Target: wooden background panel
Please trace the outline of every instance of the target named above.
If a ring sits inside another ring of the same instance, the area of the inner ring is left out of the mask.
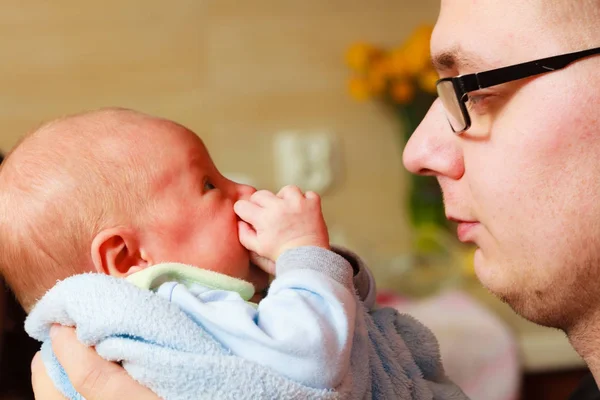
[[[225,173],[242,173],[251,177],[263,187],[276,189],[272,151],[274,134],[283,130],[329,130],[336,134],[344,163],[342,177],[323,200],[327,221],[334,230],[343,231],[358,250],[384,257],[406,249],[408,242],[407,220],[403,206],[406,176],[402,166],[397,121],[372,103],[356,104],[346,94],[347,69],[344,63],[344,53],[351,43],[361,39],[388,46],[400,43],[419,23],[436,21],[438,0],[416,2],[408,0],[342,1],[307,0],[303,1],[257,0],[250,2],[223,0],[126,1],[80,2],[73,0],[16,2],[0,1],[0,149],[8,151],[22,134],[44,120],[63,114],[110,105],[124,106],[173,119],[191,128],[205,140],[219,168]]]

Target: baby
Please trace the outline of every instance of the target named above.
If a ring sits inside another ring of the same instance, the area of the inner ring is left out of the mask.
[[[363,307],[373,303],[374,285],[359,260],[347,252],[331,250],[318,195],[288,186],[276,194],[231,182],[218,172],[201,140],[189,130],[173,122],[122,109],[107,109],[59,119],[44,125],[23,139],[0,168],[0,214],[1,272],[26,310],[31,311],[26,327],[30,335],[45,341],[50,323],[76,325],[81,340],[118,327],[101,342],[88,341],[103,357],[122,362],[130,374],[165,398],[187,398],[182,395],[191,382],[204,381],[195,393],[234,393],[237,380],[256,386],[245,391],[248,399],[261,393],[276,397],[274,390],[331,399],[337,392],[357,397],[395,398],[404,388],[389,385],[406,381],[411,390],[446,394],[440,398],[461,398],[462,392],[444,378],[436,348],[428,359],[418,360],[426,352],[412,347],[420,344],[403,342],[396,314],[372,318]],[[200,376],[191,376],[179,386],[173,386],[184,364],[178,364],[172,377],[167,366],[200,349],[214,358],[189,363],[189,371],[205,369]],[[227,390],[218,392],[208,375],[231,362],[230,354],[248,361],[254,377],[235,376],[237,363],[214,375]],[[162,376],[139,372],[139,365],[128,361],[123,352],[132,352],[132,359],[145,352],[145,364],[158,360]],[[266,297],[257,305],[249,301],[255,292],[262,293],[269,285],[269,275],[275,275]],[[60,373],[52,378],[68,398],[78,398],[61,380]],[[423,326],[409,325],[420,342],[431,335]],[[102,281],[98,275],[80,275],[89,271],[112,277]],[[47,368],[52,368],[52,358],[44,359]],[[437,384],[431,388],[425,383],[429,378]],[[227,356],[213,361],[224,349]],[[385,324],[398,328],[391,334]],[[199,330],[193,335],[190,320]],[[183,344],[181,336],[193,337]],[[393,366],[396,357],[404,364]],[[373,354],[381,359],[373,365]],[[127,343],[115,346],[114,339]],[[283,380],[272,378],[275,371]],[[175,313],[183,311],[185,320]]]

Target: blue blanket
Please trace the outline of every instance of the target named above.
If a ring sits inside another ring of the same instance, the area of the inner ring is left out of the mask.
[[[165,399],[389,399],[450,400],[467,399],[462,391],[446,378],[441,364],[437,342],[430,331],[411,317],[399,314],[394,309],[382,309],[370,312],[363,308],[358,314],[349,373],[335,390],[323,390],[308,387],[283,377],[267,368],[231,354],[177,307],[153,292],[141,289],[124,280],[98,274],[84,274],[74,276],[60,282],[41,299],[27,318],[25,326],[30,336],[42,342],[42,357],[50,377],[61,392],[69,399],[83,399],[72,387],[62,368],[55,358],[50,345],[49,330],[53,323],[77,327],[78,340],[89,346],[95,346],[99,355],[108,360],[119,362],[133,378]]]

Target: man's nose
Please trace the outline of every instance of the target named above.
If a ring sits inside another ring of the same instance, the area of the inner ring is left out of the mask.
[[[420,175],[445,176],[455,180],[460,179],[464,173],[464,162],[460,139],[452,131],[446,119],[441,103],[438,98],[433,104],[425,117],[410,138],[403,152],[403,164],[412,173]]]

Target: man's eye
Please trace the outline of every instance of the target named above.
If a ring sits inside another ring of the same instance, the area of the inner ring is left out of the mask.
[[[467,102],[467,107],[470,112],[472,111],[477,113],[481,113],[485,112],[486,102],[487,104],[486,99],[490,96],[486,95],[469,95],[469,98]]]
[[[206,179],[204,183],[204,190],[207,191],[211,190],[216,188],[216,186],[211,183],[210,180]]]

